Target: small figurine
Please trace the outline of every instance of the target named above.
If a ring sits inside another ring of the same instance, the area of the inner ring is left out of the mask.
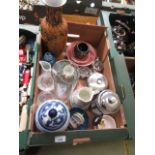
[[[55,58],[54,54],[53,54],[50,52],[45,52],[43,56],[43,61],[46,61],[52,65],[56,62],[56,58]]]

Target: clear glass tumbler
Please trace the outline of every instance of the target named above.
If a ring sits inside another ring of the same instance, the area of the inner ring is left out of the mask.
[[[38,96],[37,99],[37,104],[39,105],[43,103],[47,100],[50,100],[54,98],[54,96],[52,92],[46,92],[48,91],[44,92],[46,91],[41,91]]]
[[[54,80],[54,89],[53,93],[54,93],[56,98],[61,100],[65,102],[67,102],[69,99],[69,97],[76,86],[79,78],[79,71],[78,66],[77,66],[73,64],[69,61],[65,59],[63,60],[58,61],[53,65],[52,69],[52,73]]]

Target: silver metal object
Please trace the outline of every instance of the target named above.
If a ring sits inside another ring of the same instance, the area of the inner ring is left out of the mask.
[[[112,114],[118,112],[119,109],[121,104],[118,95],[110,90],[107,89],[107,90],[102,91],[92,103],[91,106],[93,113],[95,113],[97,115],[108,114]]]
[[[96,93],[96,94],[105,89],[108,87],[108,82],[106,78],[103,74],[96,72],[92,74],[87,80],[88,86],[92,88]]]
[[[129,26],[125,23],[120,20],[116,20],[114,21],[124,27],[129,31],[131,30]]]
[[[112,29],[112,30],[115,34],[116,35],[120,37],[125,37],[127,34],[125,29],[120,26],[114,26]]]

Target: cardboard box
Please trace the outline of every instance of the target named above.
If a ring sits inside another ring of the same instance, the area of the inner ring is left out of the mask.
[[[117,126],[117,128],[111,129],[102,129],[104,130],[93,129],[90,125],[89,129],[85,130],[68,130],[63,132],[45,133],[38,131],[35,125],[35,120],[34,122],[35,114],[36,110],[38,106],[36,100],[37,102],[37,96],[39,92],[36,82],[35,83],[35,92],[33,101],[31,107],[29,118],[30,118],[29,123],[29,135],[27,144],[30,146],[56,145],[65,144],[72,144],[74,145],[82,143],[97,142],[101,142],[107,140],[123,139],[128,138],[129,132],[128,134],[128,129],[126,126],[126,122],[124,114],[123,106],[122,105],[120,109],[116,114],[112,114],[116,122]],[[106,36],[105,35],[106,28],[105,27],[90,25],[79,24],[73,23],[68,23],[69,29],[69,33],[72,34],[77,34],[81,37],[77,38],[68,38],[68,41],[83,40],[90,43],[91,44],[95,47],[97,51],[97,55],[103,60],[105,59],[104,64],[104,69],[103,73],[107,78],[109,85],[109,89],[115,91],[115,84],[113,78],[111,67],[108,56],[109,48]],[[37,63],[40,60],[42,48],[42,45],[38,45],[40,50],[41,51],[38,51],[39,54]],[[38,63],[37,64],[36,72],[36,76],[37,78],[40,72],[40,67]]]

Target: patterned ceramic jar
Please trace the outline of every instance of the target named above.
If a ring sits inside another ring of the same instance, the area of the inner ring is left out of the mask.
[[[110,90],[107,89],[107,90],[102,91],[96,98],[96,99],[92,101],[91,107],[94,114],[95,113],[97,115],[108,114],[112,114],[118,112],[119,109],[121,104],[118,95]]]
[[[38,107],[35,117],[35,122],[37,127],[40,131],[47,132],[64,131],[68,126],[70,118],[70,113],[68,108],[62,101],[58,100],[48,100],[46,101]]]

